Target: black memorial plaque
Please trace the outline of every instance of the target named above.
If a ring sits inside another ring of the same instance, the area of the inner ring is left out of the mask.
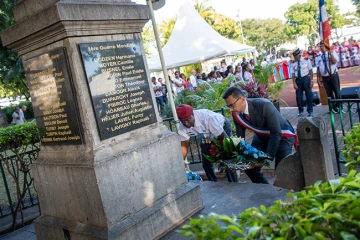
[[[92,102],[101,139],[104,140],[157,122],[151,94],[146,73],[139,40],[122,40],[124,41],[105,42],[89,43],[79,44],[81,54],[89,88],[92,98]]]
[[[64,48],[59,48],[34,58],[24,61],[25,72],[31,94],[32,104],[42,144],[45,145],[65,145],[82,144],[82,132],[80,128],[80,119],[75,102],[73,86],[69,69],[66,52]]]

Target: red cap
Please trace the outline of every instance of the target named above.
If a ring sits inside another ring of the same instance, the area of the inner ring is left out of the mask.
[[[190,105],[184,104],[180,104],[182,105],[179,105],[176,109],[177,114],[179,119],[185,119],[189,117],[193,114],[193,109]]]

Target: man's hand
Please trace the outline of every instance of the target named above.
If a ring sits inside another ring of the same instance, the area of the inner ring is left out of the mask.
[[[323,83],[324,82],[318,81],[318,83],[319,87],[323,87],[324,86]]]
[[[294,83],[293,86],[295,90],[298,90],[298,87],[296,83]]]
[[[314,84],[314,82],[312,81],[310,81],[310,88],[313,88]]]

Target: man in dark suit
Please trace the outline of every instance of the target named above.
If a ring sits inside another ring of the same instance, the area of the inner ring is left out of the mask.
[[[296,135],[294,130],[288,120],[284,118],[271,102],[262,98],[245,99],[246,98],[241,89],[234,87],[232,87],[227,90],[223,96],[227,106],[232,113],[236,129],[236,135],[245,138],[245,132],[247,128],[255,132],[252,142],[252,146],[267,153],[270,157],[275,158],[275,169],[283,158],[292,153],[292,147],[293,147]],[[268,184],[268,182],[261,172],[261,167],[259,166],[245,171],[246,173],[253,183],[261,183]]]

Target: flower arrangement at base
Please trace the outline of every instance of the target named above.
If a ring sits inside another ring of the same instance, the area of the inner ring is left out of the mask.
[[[250,169],[257,166],[270,166],[268,160],[272,159],[265,153],[259,150],[247,143],[244,139],[233,136],[229,138],[224,138],[221,142],[216,139],[213,140],[213,144],[210,150],[210,156],[205,155],[206,159],[210,161],[234,170],[243,170]]]

